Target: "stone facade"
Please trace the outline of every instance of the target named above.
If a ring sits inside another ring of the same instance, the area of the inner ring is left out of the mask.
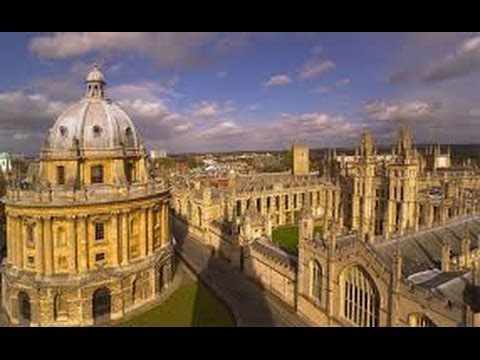
[[[414,147],[408,128],[402,128],[395,148],[391,154],[377,154],[370,133],[362,134],[362,144],[353,157],[329,153],[321,175],[276,174],[263,174],[232,178],[224,189],[211,187],[208,179],[183,178],[175,183],[173,207],[176,221],[196,237],[219,251],[250,278],[294,308],[301,316],[318,326],[479,326],[480,308],[477,294],[480,282],[479,257],[480,221],[477,204],[480,176],[472,169],[453,168],[448,160],[435,161],[428,158],[440,154],[439,150],[422,155]],[[297,224],[299,228],[298,256],[287,253],[274,244],[271,238],[272,229],[286,224]],[[281,205],[276,207],[277,196]]]
[[[170,242],[169,215],[170,192],[166,185],[150,180],[146,167],[146,153],[140,138],[127,115],[118,107],[105,98],[104,79],[97,68],[88,75],[86,97],[65,111],[56,121],[43,146],[38,167],[37,181],[29,184],[10,184],[5,200],[7,225],[7,257],[2,268],[2,304],[12,324],[39,326],[89,326],[120,318],[128,312],[156,298],[157,294],[169,283],[173,275],[173,254]]]

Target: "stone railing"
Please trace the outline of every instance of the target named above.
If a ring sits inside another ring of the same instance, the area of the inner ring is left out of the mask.
[[[142,183],[127,185],[113,185],[99,184],[82,187],[78,189],[71,188],[51,187],[51,188],[39,186],[33,187],[12,187],[7,189],[5,200],[8,203],[19,203],[26,202],[30,204],[39,203],[45,204],[46,203],[58,204],[71,203],[106,202],[116,200],[135,198],[146,196],[169,190],[168,184],[164,181],[152,181],[147,183]]]

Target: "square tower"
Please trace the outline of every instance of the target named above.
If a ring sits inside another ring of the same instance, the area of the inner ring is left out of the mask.
[[[295,143],[294,142],[292,151],[293,155],[293,175],[308,175],[310,171],[309,170],[309,147]]]

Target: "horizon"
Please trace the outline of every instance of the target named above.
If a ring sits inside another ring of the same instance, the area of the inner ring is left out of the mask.
[[[312,148],[356,148],[363,128],[369,128],[377,146],[388,146],[395,142],[398,127],[406,123],[410,126],[415,143],[476,145],[480,130],[477,124],[480,118],[476,95],[480,89],[480,35],[476,33],[87,33],[0,33],[0,46],[10,49],[0,61],[0,139],[3,152],[38,154],[42,142],[57,117],[71,104],[80,100],[84,91],[84,77],[94,62],[99,62],[107,81],[107,96],[122,106],[131,117],[149,149],[164,149],[170,154],[257,151],[285,151],[295,138]]]

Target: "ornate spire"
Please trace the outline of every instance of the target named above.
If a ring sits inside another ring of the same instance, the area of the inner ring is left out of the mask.
[[[88,74],[85,81],[86,85],[86,98],[92,98],[105,99],[105,91],[104,89],[106,84],[105,79],[103,75],[100,70],[99,66],[96,62],[91,70]]]

